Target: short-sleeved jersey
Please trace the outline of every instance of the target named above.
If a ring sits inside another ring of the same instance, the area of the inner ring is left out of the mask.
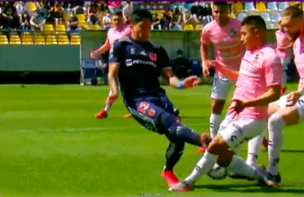
[[[107,37],[110,43],[110,45],[111,47],[116,40],[121,38],[125,36],[130,34],[131,32],[131,30],[129,26],[124,26],[120,28],[111,28],[108,30]]]
[[[294,59],[295,64],[299,75],[299,82],[298,89],[300,89],[304,87],[304,36],[300,36],[302,37],[297,38],[293,45]]]
[[[262,48],[253,52],[248,50],[246,51],[241,63],[238,79],[236,83],[236,87],[234,92],[233,99],[240,100],[251,100],[256,98],[267,92],[269,86],[278,85],[282,84],[282,65],[279,57],[276,53],[274,48],[266,46]],[[267,120],[268,117],[267,112],[267,106],[257,106],[253,107],[247,107],[237,115],[237,118],[242,119],[254,119]],[[228,114],[236,115],[233,109],[235,104],[233,101],[228,111]]]
[[[291,44],[291,42],[290,41],[287,33],[283,31],[279,30],[278,29],[275,33],[276,36],[277,46],[278,47],[280,48],[285,47]],[[278,50],[276,51],[280,58],[290,58],[290,50],[288,49],[284,50]]]
[[[123,96],[125,100],[130,100],[141,97],[150,96],[157,96],[161,93],[165,92],[160,85],[159,78],[162,73],[162,70],[167,67],[171,67],[170,62],[168,55],[163,47],[154,44],[148,41],[144,43],[139,43],[137,42],[129,36],[126,36],[114,42],[114,44],[110,51],[109,64],[114,63],[119,63],[119,69],[118,76],[120,83],[121,91]]]
[[[212,43],[214,48],[214,52],[216,61],[223,65],[232,70],[239,70],[241,60],[244,54],[245,49],[240,40],[240,32],[241,22],[236,19],[230,19],[229,23],[223,27],[219,26],[215,20],[207,24],[203,29],[201,35],[200,42],[203,44],[208,44]],[[221,76],[223,75],[217,71],[217,73]]]

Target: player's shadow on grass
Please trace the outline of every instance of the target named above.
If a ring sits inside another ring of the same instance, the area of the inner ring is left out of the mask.
[[[290,153],[304,153],[304,150],[281,150],[281,152]],[[267,150],[263,150],[263,152],[267,152]]]
[[[304,188],[302,185],[301,187],[303,188],[295,188],[300,186],[290,185],[283,185],[279,188],[260,187],[253,185],[242,185],[238,184],[220,185],[213,185],[208,184],[206,185],[199,185],[195,186],[195,189],[207,189],[214,190],[218,192],[229,192],[233,193],[237,192],[246,193],[286,193],[299,194],[303,194],[304,192]]]

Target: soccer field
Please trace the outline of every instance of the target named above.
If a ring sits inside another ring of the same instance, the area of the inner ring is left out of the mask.
[[[278,189],[271,189],[255,187],[252,183],[247,181],[227,179],[223,181],[214,181],[207,177],[201,178],[195,191],[190,193],[169,193],[165,182],[160,175],[165,159],[165,152],[168,142],[165,136],[161,136],[144,129],[135,120],[122,118],[127,112],[120,98],[112,108],[109,118],[100,120],[94,119],[94,114],[103,107],[104,101],[108,92],[108,87],[83,87],[76,85],[63,85],[57,86],[31,85],[24,87],[10,86],[0,86],[0,196],[141,196],[253,196],[304,195],[304,133],[303,124],[284,129],[284,149],[281,156],[280,169],[282,177],[282,186]],[[185,124],[201,132],[208,131],[209,112],[210,106],[209,95],[210,87],[206,85],[190,90],[175,90],[170,87],[166,88],[170,99],[179,108]],[[187,144],[185,152],[175,170],[180,179],[185,178],[192,170],[201,155],[197,152],[197,148]],[[264,149],[260,156],[259,163],[267,165],[267,156]],[[245,158],[247,145],[244,145],[241,155]],[[294,84],[290,89],[295,88]]]

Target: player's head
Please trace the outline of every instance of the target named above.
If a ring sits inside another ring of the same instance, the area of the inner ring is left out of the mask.
[[[297,6],[291,6],[293,7],[289,7],[284,10],[281,15],[282,16],[281,20],[281,24],[284,28],[284,29],[289,35],[293,41],[297,39],[298,38],[300,34],[304,24],[303,15],[303,11]]]
[[[146,10],[136,10],[132,12],[130,19],[130,23],[132,31],[132,36],[137,40],[140,42],[144,42],[148,40],[150,36],[151,28],[153,17],[150,11]]]
[[[118,11],[119,12],[115,12],[112,16],[111,18],[113,26],[114,27],[119,27],[123,25],[123,16],[122,12]]]
[[[226,23],[229,18],[229,7],[227,2],[221,1],[214,1],[212,7],[212,14],[217,23],[219,23],[221,25]]]
[[[260,47],[265,44],[266,44],[267,38],[267,31],[266,24],[264,20],[261,16],[257,15],[250,15],[252,16],[248,16],[242,21],[240,33],[241,33],[241,41],[248,49],[253,50]]]

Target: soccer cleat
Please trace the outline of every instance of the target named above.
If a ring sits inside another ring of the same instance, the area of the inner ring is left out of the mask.
[[[200,148],[199,147],[198,152],[201,153],[205,152],[208,146],[212,139],[211,138],[209,134],[207,133],[202,133],[201,138],[201,142],[202,148]]]
[[[263,146],[267,151],[268,149],[268,141],[265,137],[263,140]]]
[[[177,184],[178,182],[178,178],[177,178],[172,170],[163,170],[161,174],[162,174],[162,176],[166,181],[169,188],[170,188]]]
[[[186,182],[187,181],[183,181],[183,182],[178,183],[175,185],[169,188],[169,191],[172,192],[186,192],[193,191],[194,189],[194,184]]]
[[[199,148],[198,151],[200,153],[204,153],[206,150],[206,148]]]
[[[123,117],[126,118],[131,118],[133,116],[130,114],[131,113],[127,114]]]
[[[268,172],[266,178],[265,182],[267,186],[272,187],[278,187],[281,182],[281,177],[279,172],[277,175],[273,175],[269,173]]]
[[[104,110],[101,111],[95,115],[95,118],[102,119],[103,118],[107,118],[108,117],[108,113]]]

